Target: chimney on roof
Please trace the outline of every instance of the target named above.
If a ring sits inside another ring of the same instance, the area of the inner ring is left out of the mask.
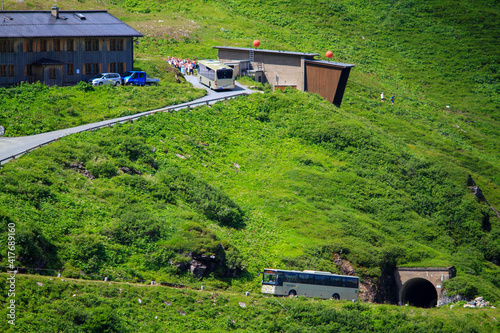
[[[51,11],[52,15],[56,18],[59,18],[59,6],[58,8],[55,4],[51,9]]]

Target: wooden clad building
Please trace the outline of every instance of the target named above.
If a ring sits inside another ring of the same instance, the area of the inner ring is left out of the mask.
[[[327,61],[309,60],[305,60],[305,91],[316,93],[320,95],[327,100],[339,107],[342,101],[350,72],[350,69],[355,65]]]
[[[238,75],[253,74],[258,82],[268,83],[275,89],[284,89],[288,87],[294,89],[316,93],[337,106],[340,107],[349,76],[350,70],[355,65],[315,60],[314,57],[320,55],[317,53],[307,53],[271,50],[221,46],[213,47],[218,49],[218,60],[234,68]]]
[[[0,11],[0,86],[12,85],[21,82],[32,82],[41,81],[48,85],[71,85],[83,81],[89,81],[93,75],[104,72],[115,72],[120,73],[133,69],[133,37],[142,37],[142,34],[105,11],[100,10],[86,11],[63,11],[54,5],[51,11]]]

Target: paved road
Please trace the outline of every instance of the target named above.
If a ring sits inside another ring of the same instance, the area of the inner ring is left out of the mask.
[[[255,92],[237,83],[237,87],[234,90],[217,92],[213,91],[202,85],[197,81],[196,76],[186,76],[186,80],[193,84],[194,87],[208,90],[207,95],[199,99],[186,103],[166,107],[160,109],[152,110],[137,114],[99,122],[56,131],[29,136],[19,137],[0,137],[0,165],[4,164],[11,160],[13,156],[18,157],[28,151],[49,143],[60,138],[68,135],[85,131],[96,128],[102,127],[148,115],[157,112],[161,112],[177,110],[191,106],[197,106],[195,104],[213,104],[217,102],[215,99],[235,97],[239,95],[248,94]]]

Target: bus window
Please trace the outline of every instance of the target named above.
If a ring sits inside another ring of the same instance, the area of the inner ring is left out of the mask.
[[[284,276],[284,282],[295,283],[299,282],[298,281],[298,275],[297,273],[289,272],[286,272],[282,273]]]
[[[276,283],[276,275],[274,274],[264,273],[263,276],[263,284],[275,285]]]
[[[316,285],[329,285],[330,283],[330,278],[331,277],[327,276],[316,275],[315,278]]]
[[[218,70],[217,71],[217,79],[232,79],[233,77],[233,70],[231,69],[220,69]]]
[[[353,288],[358,288],[358,280],[357,278],[343,277],[342,280],[342,284],[344,287]]]
[[[330,285],[333,286],[342,286],[342,278],[339,276],[331,276],[330,279]]]
[[[299,274],[299,283],[310,284],[314,284],[315,282],[314,275],[308,274]]]

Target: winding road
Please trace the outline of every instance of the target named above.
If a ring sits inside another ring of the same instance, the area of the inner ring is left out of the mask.
[[[0,137],[0,166],[15,158],[19,157],[25,153],[50,143],[60,138],[68,135],[112,125],[117,123],[135,119],[141,117],[150,115],[157,112],[169,112],[185,108],[197,106],[205,104],[213,104],[223,99],[232,98],[236,96],[250,94],[256,92],[236,83],[236,89],[228,91],[223,91],[217,92],[209,89],[197,81],[196,76],[185,76],[185,79],[192,84],[196,88],[206,89],[208,93],[203,97],[193,101],[176,105],[169,106],[136,114],[79,126],[30,136],[18,137]]]

